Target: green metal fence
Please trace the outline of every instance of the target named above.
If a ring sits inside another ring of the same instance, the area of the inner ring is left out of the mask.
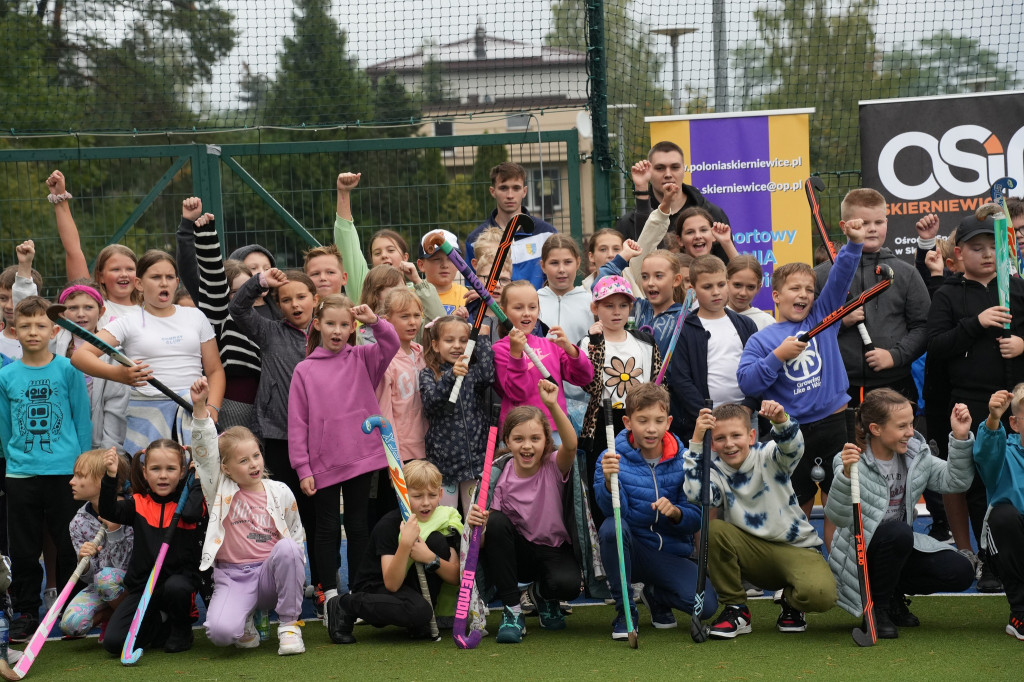
[[[36,267],[43,274],[45,294],[53,296],[65,280],[63,253],[44,181],[54,168],[63,171],[74,199],[70,202],[87,258],[92,259],[104,245],[120,241],[139,253],[153,247],[175,252],[174,233],[180,219],[181,201],[192,194],[204,199],[204,209],[215,214],[226,253],[246,243],[261,243],[275,253],[282,265],[297,265],[305,248],[333,240],[337,174],[342,171],[362,171],[363,179],[352,197],[355,221],[364,244],[373,231],[386,227],[401,232],[413,244],[427,231],[443,226],[464,238],[495,206],[488,193],[490,161],[502,158],[523,164],[535,182],[526,206],[578,240],[582,239],[581,166],[576,130],[477,135],[214,145],[174,144],[149,146],[0,150],[0,257],[5,265],[16,263],[14,249],[24,238],[36,241]]]

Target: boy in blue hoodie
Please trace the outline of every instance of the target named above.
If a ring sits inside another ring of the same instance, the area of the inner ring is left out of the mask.
[[[684,473],[684,451],[680,440],[668,431],[671,421],[668,392],[666,388],[645,382],[626,393],[624,427],[615,440],[615,455],[605,450],[594,476],[594,490],[597,503],[606,516],[599,530],[601,556],[616,605],[617,616],[613,623],[612,639],[627,640],[615,527],[611,498],[610,477],[618,472],[624,558],[627,582],[644,582],[642,599],[651,612],[652,625],[659,629],[677,627],[672,608],[692,613],[698,566],[689,558],[693,549],[693,533],[700,529],[700,511],[687,501],[683,491]],[[709,580],[701,618],[707,618],[717,610],[717,598]],[[638,617],[630,595],[630,608],[634,624]]]
[[[1012,393],[1001,389],[990,397],[988,418],[978,429],[973,455],[977,473],[984,483],[989,505],[987,516],[988,533],[983,535],[982,542],[988,558],[1002,582],[1012,612],[1004,632],[1024,641],[1024,454],[1020,434],[1024,426],[1024,383],[1018,383]],[[1000,421],[1007,408],[1011,408],[1010,428],[1015,432],[1008,437]]]
[[[790,478],[804,454],[804,439],[798,425],[777,402],[763,401],[759,414],[771,421],[773,440],[759,446],[746,409],[734,403],[701,410],[685,460],[685,494],[693,501],[701,498],[701,463],[703,455],[704,432],[712,430],[711,505],[722,508],[718,518],[711,521],[708,540],[709,573],[725,608],[710,629],[711,637],[729,639],[751,632],[751,616],[746,600],[743,578],[771,590],[781,589],[781,613],[776,621],[779,632],[803,632],[806,628],[805,611],[825,612],[836,603],[836,588],[832,573],[819,550],[821,541],[799,507]]]
[[[849,241],[840,251],[819,296],[815,297],[816,280],[813,269],[805,263],[789,263],[776,269],[773,275],[773,298],[778,310],[778,322],[754,334],[745,345],[737,373],[738,385],[745,395],[761,397],[787,406],[789,413],[801,426],[806,453],[792,474],[792,484],[800,506],[809,519],[819,484],[824,505],[831,486],[833,473],[827,463],[842,449],[846,441],[844,411],[850,399],[848,394],[849,382],[838,344],[839,325],[834,325],[806,343],[798,340],[800,334],[813,328],[834,310],[843,305],[859,265],[866,229],[863,220],[855,218],[841,223]],[[817,485],[811,477],[811,469],[816,464],[824,463],[825,478]],[[835,528],[831,521],[826,518],[824,540],[828,548]]]

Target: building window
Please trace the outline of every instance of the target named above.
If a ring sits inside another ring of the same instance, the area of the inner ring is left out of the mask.
[[[528,184],[527,209],[534,213],[540,212],[542,207],[545,215],[549,216],[562,208],[561,193],[561,172],[559,168],[545,168],[542,177],[540,168],[528,170],[529,177]]]
[[[528,130],[531,118],[530,114],[512,114],[507,116],[507,129],[513,131]]]

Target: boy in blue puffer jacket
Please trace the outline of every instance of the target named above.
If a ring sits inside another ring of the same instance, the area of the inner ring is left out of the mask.
[[[696,506],[687,502],[683,491],[684,475],[684,451],[681,441],[668,431],[672,419],[669,413],[669,396],[665,387],[645,382],[626,394],[624,428],[615,439],[615,454],[604,451],[594,476],[595,499],[606,516],[599,530],[601,556],[616,603],[617,617],[613,623],[612,639],[627,640],[615,527],[609,482],[612,473],[618,473],[619,478],[624,558],[627,580],[644,582],[642,598],[650,610],[654,628],[673,628],[677,625],[672,608],[692,613],[698,566],[689,558],[693,549],[693,533],[700,529],[700,512]],[[717,598],[709,580],[701,618],[707,618],[717,610]],[[638,616],[631,597],[629,606],[635,623]]]

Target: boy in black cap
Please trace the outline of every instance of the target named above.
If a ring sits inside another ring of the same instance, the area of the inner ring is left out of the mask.
[[[948,413],[957,402],[967,405],[974,425],[982,423],[988,415],[988,398],[999,389],[1011,389],[1024,373],[1024,281],[1015,277],[1010,278],[1010,309],[1000,306],[996,270],[994,220],[991,216],[982,220],[970,216],[963,219],[957,229],[955,255],[962,262],[964,272],[950,276],[934,294],[928,318],[928,368],[942,366],[949,381],[950,404],[934,408]],[[982,477],[976,477],[966,494],[943,496],[950,524],[963,523],[964,495],[973,533],[979,545],[987,504]],[[993,576],[985,575],[978,587],[998,591],[1002,588]],[[969,555],[970,547],[961,547],[960,551]],[[1010,324],[1009,333],[1004,335],[1004,324]]]

